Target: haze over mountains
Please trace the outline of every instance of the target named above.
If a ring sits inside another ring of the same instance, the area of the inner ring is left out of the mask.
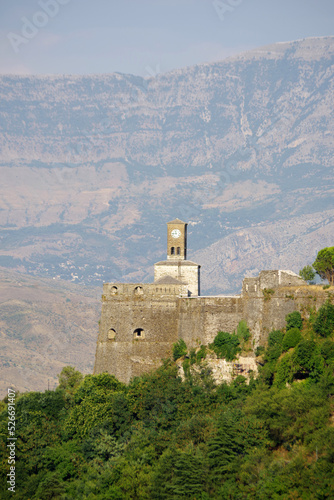
[[[57,382],[57,377],[64,365],[73,365],[84,374],[93,372],[95,351],[100,311],[100,288],[88,288],[71,283],[26,275],[0,269],[0,399],[6,396],[8,387],[13,387],[22,392],[32,390],[43,391],[48,388],[53,389]]]
[[[1,240],[0,265],[39,276],[56,277],[89,285],[101,286],[103,281],[150,281],[153,277],[153,263],[165,258],[166,222],[177,217],[189,222],[189,258],[202,264],[202,293],[234,293],[240,290],[243,276],[255,275],[261,269],[277,268],[297,270],[314,260],[317,250],[334,243],[333,170],[334,93],[334,36],[276,44],[215,63],[186,68],[144,80],[137,76],[120,74],[77,76],[0,76],[0,111],[1,189],[0,208]]]

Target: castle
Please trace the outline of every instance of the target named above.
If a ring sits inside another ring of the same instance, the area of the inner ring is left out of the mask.
[[[161,360],[171,356],[172,344],[183,338],[189,348],[211,343],[219,331],[233,332],[241,320],[246,320],[252,334],[254,347],[265,343],[268,333],[273,329],[285,327],[285,316],[292,311],[315,304],[310,296],[309,287],[298,275],[290,271],[278,270],[260,272],[259,277],[243,279],[241,295],[232,296],[200,296],[200,265],[187,260],[187,224],[178,219],[167,223],[167,259],[154,265],[154,282],[150,284],[135,283],[131,284],[115,283],[107,283],[103,284],[102,311],[96,353],[94,373],[108,372],[114,374],[120,381],[128,383],[131,378],[142,374],[161,365]],[[320,302],[324,303],[325,297],[320,297]]]

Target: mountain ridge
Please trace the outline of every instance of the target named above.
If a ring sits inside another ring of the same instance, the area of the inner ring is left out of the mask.
[[[56,277],[98,286],[102,281],[151,281],[153,263],[163,258],[165,251],[165,222],[176,217],[189,221],[189,257],[203,264],[203,292],[224,293],[238,291],[243,275],[280,263],[298,272],[326,242],[330,244],[333,234],[331,219],[327,215],[333,208],[333,107],[334,37],[321,37],[271,45],[212,63],[187,67],[144,80],[140,77],[123,74],[58,76],[0,77],[0,133],[2,192],[0,200],[0,264],[42,276]],[[218,253],[218,261],[225,257],[218,245],[226,245],[226,252],[236,253],[237,266],[225,266],[214,273],[205,254],[213,245]],[[304,218],[311,235],[313,225],[322,224],[325,240],[304,236],[300,239],[290,223],[297,217]],[[287,226],[290,239],[310,244],[308,254],[285,244],[286,238],[274,232],[276,226]],[[264,240],[273,253],[267,258],[257,243],[254,228],[266,227],[267,236]],[[246,244],[236,235],[241,231],[254,238],[255,252],[250,265]],[[205,278],[205,268],[214,280]],[[237,248],[233,243],[233,234],[239,242]]]

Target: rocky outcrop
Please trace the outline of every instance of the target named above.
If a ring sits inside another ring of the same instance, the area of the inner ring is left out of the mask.
[[[199,364],[195,364],[190,367],[191,372],[194,374],[199,373],[204,369],[209,371],[215,383],[220,384],[223,382],[230,383],[239,375],[244,376],[248,384],[251,377],[256,378],[258,373],[258,366],[254,357],[238,356],[236,360],[232,361],[228,361],[224,359],[218,359],[215,354],[211,354],[206,357],[206,359]],[[179,360],[178,367],[179,376],[184,380],[186,376],[181,362]]]

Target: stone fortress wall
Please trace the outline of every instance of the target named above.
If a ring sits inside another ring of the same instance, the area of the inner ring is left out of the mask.
[[[319,286],[309,286],[295,273],[283,270],[263,271],[255,278],[244,278],[241,295],[232,296],[220,296],[200,297],[199,292],[199,274],[200,266],[185,259],[186,247],[182,248],[183,255],[178,259],[170,258],[155,265],[155,281],[151,284],[103,284],[102,311],[97,346],[94,373],[109,372],[127,384],[131,378],[142,374],[161,365],[161,360],[171,356],[172,344],[183,338],[189,348],[211,343],[219,331],[233,332],[241,320],[246,320],[251,332],[255,347],[265,344],[269,331],[285,327],[285,315],[295,310],[301,310],[313,307],[317,309],[327,300],[328,294]],[[177,219],[168,224],[168,236],[176,226],[181,233],[180,238],[186,242],[186,224]]]

